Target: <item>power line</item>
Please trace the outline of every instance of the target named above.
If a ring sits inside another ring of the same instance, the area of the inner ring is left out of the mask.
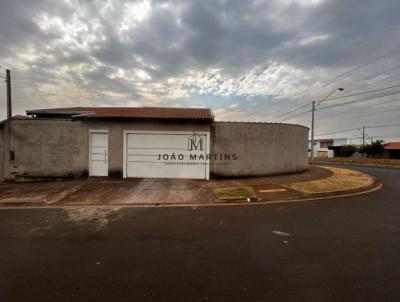
[[[386,90],[394,88],[400,87],[400,83],[396,85],[390,86],[363,92],[348,95],[342,96],[326,99],[326,101],[334,100],[339,99],[362,95]],[[310,105],[309,104],[305,104],[295,108],[280,115],[272,119],[272,122],[277,121],[293,112],[306,107]],[[324,109],[338,106],[341,104],[346,104],[347,102],[343,103],[322,107],[319,109]],[[297,114],[292,117],[286,118],[284,120],[290,119],[297,116],[305,113],[310,111],[306,111],[297,115]],[[354,100],[347,103],[362,101],[360,100]]]
[[[333,100],[346,98],[361,95],[368,94],[373,92],[377,92],[381,91],[398,87],[400,87],[400,84],[397,84],[397,85],[386,87],[381,88],[368,91],[358,93],[342,96],[335,97],[326,99],[326,101],[328,101]]]
[[[397,110],[389,109],[391,110],[387,110],[376,112],[374,112],[367,114],[364,113],[364,114],[346,118],[335,122],[342,122],[348,120],[353,120],[355,118],[365,117],[372,116],[370,115],[377,116],[386,113],[386,114],[391,113],[396,113],[397,115],[398,110]]]
[[[369,113],[364,113],[361,115],[357,115],[356,117],[362,117],[374,115],[375,116],[385,113],[397,113],[398,110],[394,110],[392,107],[392,109],[376,112]],[[295,116],[290,117],[283,120],[284,121],[289,120],[295,117],[308,112],[311,112],[311,110],[309,110],[301,113]],[[383,102],[380,104],[372,104],[369,106],[374,106],[383,104],[384,103],[388,103],[396,101],[398,101],[397,99],[395,100],[391,100],[384,102]],[[355,118],[354,116],[343,119],[338,120],[341,121],[343,121],[353,119]],[[352,111],[359,110],[359,108],[355,108],[357,109],[349,110]],[[333,121],[336,123],[339,121],[337,120]],[[346,113],[350,111],[345,112]],[[396,109],[398,109],[397,107]]]
[[[280,122],[292,119],[295,117],[299,116],[312,111],[313,110],[306,110],[308,111],[301,112],[297,114],[286,118],[280,121]]]
[[[367,75],[367,76],[360,80],[360,82],[364,82],[363,81],[372,79],[383,74],[387,74],[392,71],[396,70],[400,68],[400,63],[399,65],[393,66],[389,68],[379,72],[375,73],[371,75]]]
[[[399,48],[373,59],[369,61],[363,63],[359,65],[348,70],[347,71],[335,76],[329,80],[324,82],[328,83],[331,82],[330,85],[336,82],[338,78],[351,73],[366,66],[376,62],[384,58],[392,55],[396,53],[400,52],[400,48]],[[332,82],[331,83],[332,80],[336,80]]]
[[[388,125],[383,125],[371,126],[368,128],[380,128],[391,127],[395,127],[400,126],[400,124],[386,124]]]
[[[345,129],[333,132],[318,134],[315,135],[317,136],[327,135],[334,134],[343,133],[358,130],[362,128],[360,127],[356,128]],[[387,124],[389,125],[384,125],[370,126],[366,126],[366,128],[373,129],[378,128],[382,128],[393,127],[400,126],[400,124]]]
[[[377,136],[391,136],[400,135],[399,132],[394,133],[390,133],[391,132],[387,133],[381,133],[380,135],[378,134],[372,134],[370,135]]]
[[[375,96],[371,96],[370,98],[364,99],[354,100],[341,103],[337,104],[335,104],[318,108],[318,110],[328,109],[330,108],[339,107],[347,105],[365,101],[374,100],[380,98],[398,94],[400,93],[400,91],[397,91],[383,95]]]
[[[398,94],[400,93],[400,91],[394,91],[396,92],[389,93],[382,95],[377,95],[379,96],[374,95],[364,99],[354,100],[349,101],[337,104],[335,104],[327,106],[320,107],[316,110],[320,110],[338,107],[355,103],[360,102],[372,100],[393,95]],[[283,121],[291,119],[298,116],[312,111],[313,110],[306,110],[308,111],[301,112],[292,116],[287,117],[283,119]],[[396,85],[396,86],[400,86],[400,85]]]
[[[341,96],[327,99],[327,101],[332,100],[340,99],[354,96],[361,95],[392,88],[399,87],[400,85],[394,85],[394,86],[379,88],[374,90],[357,93],[344,96]],[[396,65],[398,66],[392,67],[381,72],[370,75],[360,80],[362,81],[359,82],[364,82],[365,80],[374,78],[377,76],[386,72],[400,68],[400,65]],[[373,85],[380,82],[385,81],[392,81],[399,78],[400,76],[399,74],[395,74],[392,76],[390,76],[386,78],[375,82]],[[299,93],[291,96],[286,97],[288,98],[297,97],[301,99],[307,96],[306,91],[306,89],[303,93]],[[351,90],[349,91],[355,91],[361,88],[366,87],[371,85],[367,84]]]
[[[328,135],[342,133],[352,131],[360,129],[358,128],[352,128],[350,129],[346,129],[338,131],[325,133],[320,134],[316,134],[316,136],[319,136]]]
[[[400,77],[400,75],[398,74],[393,74],[384,78],[373,82],[372,84],[368,83],[360,86],[356,88],[349,91],[350,92],[357,91],[361,89],[362,88],[373,86],[374,86],[378,83],[386,81],[385,82],[391,83],[398,80]],[[375,78],[377,76],[373,76],[374,77],[370,77],[368,80]],[[364,82],[364,80],[360,81],[363,82]],[[400,65],[399,66],[400,68]]]
[[[360,83],[364,83],[362,82],[369,81],[377,77],[380,75],[385,74],[390,74],[390,72],[396,70],[400,68],[400,64],[393,67],[392,65],[390,68],[371,74],[366,75],[366,76],[354,83],[352,84]],[[371,85],[372,84],[368,84],[366,85],[362,85],[357,88],[351,90],[347,89],[350,92],[355,91],[361,88]],[[373,85],[379,82],[381,82],[388,79],[389,78],[386,78],[378,81],[374,81]],[[391,73],[394,75],[397,75],[395,74]],[[347,86],[349,86],[348,84]]]
[[[362,113],[355,116],[353,116],[347,117],[343,119],[335,120],[333,121],[336,123],[339,121],[344,121],[355,118],[355,117],[368,116],[374,114],[372,115],[377,115],[383,113],[390,112],[388,111],[393,112],[393,110],[396,108],[390,108],[392,109],[381,111],[375,111],[372,113]],[[390,100],[383,101],[379,103],[371,104],[370,103],[369,107],[380,105],[383,105],[391,103],[398,101],[398,99],[388,99]],[[360,108],[352,108],[354,109],[347,110],[341,114],[346,114],[351,113],[355,111],[360,111]],[[330,124],[328,123],[323,123],[323,125]]]
[[[368,135],[369,138],[373,137],[377,138],[392,137],[400,137],[400,135],[396,134],[394,135]],[[363,137],[361,136],[357,136],[359,137],[350,137],[347,139],[359,139]]]
[[[384,74],[395,70],[400,68],[400,65],[396,65],[396,66],[393,67],[393,66],[389,68],[372,74],[370,74],[357,81],[358,82],[362,83],[362,82],[370,80],[382,74]],[[359,89],[367,86],[371,84],[366,84],[368,85],[362,85],[357,88],[348,91],[355,91]],[[384,80],[386,80],[389,78],[387,78],[374,82],[374,84],[378,82],[380,82]],[[331,80],[329,80],[323,82],[328,82],[333,79],[329,79]],[[331,85],[331,84],[327,86],[324,87],[327,87]],[[397,52],[398,50],[394,51]],[[391,53],[387,54],[390,55],[390,54]],[[347,87],[349,86],[347,85],[346,85]]]
[[[400,87],[400,83],[392,86],[384,87],[368,91],[346,95],[344,96],[340,96],[326,99],[326,101],[341,99],[367,94],[386,90],[394,88]],[[289,114],[298,110],[304,108],[310,104],[306,104],[295,108],[289,111],[274,118],[273,119],[272,121],[278,121],[283,117],[284,117]],[[329,108],[327,107],[323,107],[320,109]],[[395,67],[397,68],[400,67],[400,65]],[[338,104],[333,107],[335,107],[340,104]],[[287,118],[285,119],[289,119],[291,118]],[[381,97],[383,96],[378,96]],[[299,115],[294,115],[297,116]]]
[[[306,105],[299,106],[283,114],[279,115],[279,116],[272,119],[271,122],[272,122],[276,121],[289,114],[298,110],[306,107],[310,105],[308,104],[304,104]]]

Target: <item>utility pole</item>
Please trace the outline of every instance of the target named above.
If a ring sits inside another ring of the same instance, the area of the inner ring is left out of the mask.
[[[6,69],[6,80],[7,98],[7,118],[9,121],[12,117],[12,108],[11,91],[11,81],[10,70],[8,69]]]
[[[363,155],[364,159],[365,157],[365,126],[363,126],[362,131],[362,138],[363,152],[364,150]]]
[[[310,159],[313,160],[314,154],[314,122],[315,106],[315,101],[312,101],[312,116],[311,133],[311,149]]]
[[[332,91],[326,96],[316,104],[315,101],[312,101],[312,113],[311,132],[311,150],[310,159],[312,162],[314,155],[314,118],[316,107],[320,105],[323,102],[327,100],[327,98],[335,92],[338,91],[342,91],[345,89],[341,88],[337,88]]]
[[[364,148],[365,146],[365,126],[363,126],[362,137],[362,144]]]

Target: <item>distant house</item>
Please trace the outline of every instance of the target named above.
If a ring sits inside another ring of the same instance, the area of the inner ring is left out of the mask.
[[[400,142],[389,142],[384,145],[384,152],[382,157],[385,158],[396,159],[400,159]]]
[[[347,144],[347,138],[330,138],[326,139],[318,139],[314,140],[314,157],[334,157],[339,156],[339,153],[340,147]],[[311,154],[311,141],[309,141],[309,157]]]

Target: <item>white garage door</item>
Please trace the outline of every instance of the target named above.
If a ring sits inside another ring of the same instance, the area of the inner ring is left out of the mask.
[[[163,132],[147,131],[145,132],[125,131],[124,148],[124,177],[152,178],[177,178],[200,179],[209,179],[209,171],[207,155],[209,152],[209,132],[192,132],[168,131]]]

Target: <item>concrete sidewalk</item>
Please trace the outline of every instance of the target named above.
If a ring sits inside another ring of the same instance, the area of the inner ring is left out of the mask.
[[[163,204],[203,204],[221,202],[215,196],[213,192],[216,188],[250,186],[257,192],[257,196],[265,200],[270,200],[302,197],[302,193],[283,186],[295,183],[326,178],[332,175],[331,172],[320,167],[310,166],[309,170],[299,173],[287,175],[251,178],[223,179],[213,179],[208,181],[179,179],[123,179],[101,178],[80,179],[26,183],[0,183],[0,205],[88,205]]]

